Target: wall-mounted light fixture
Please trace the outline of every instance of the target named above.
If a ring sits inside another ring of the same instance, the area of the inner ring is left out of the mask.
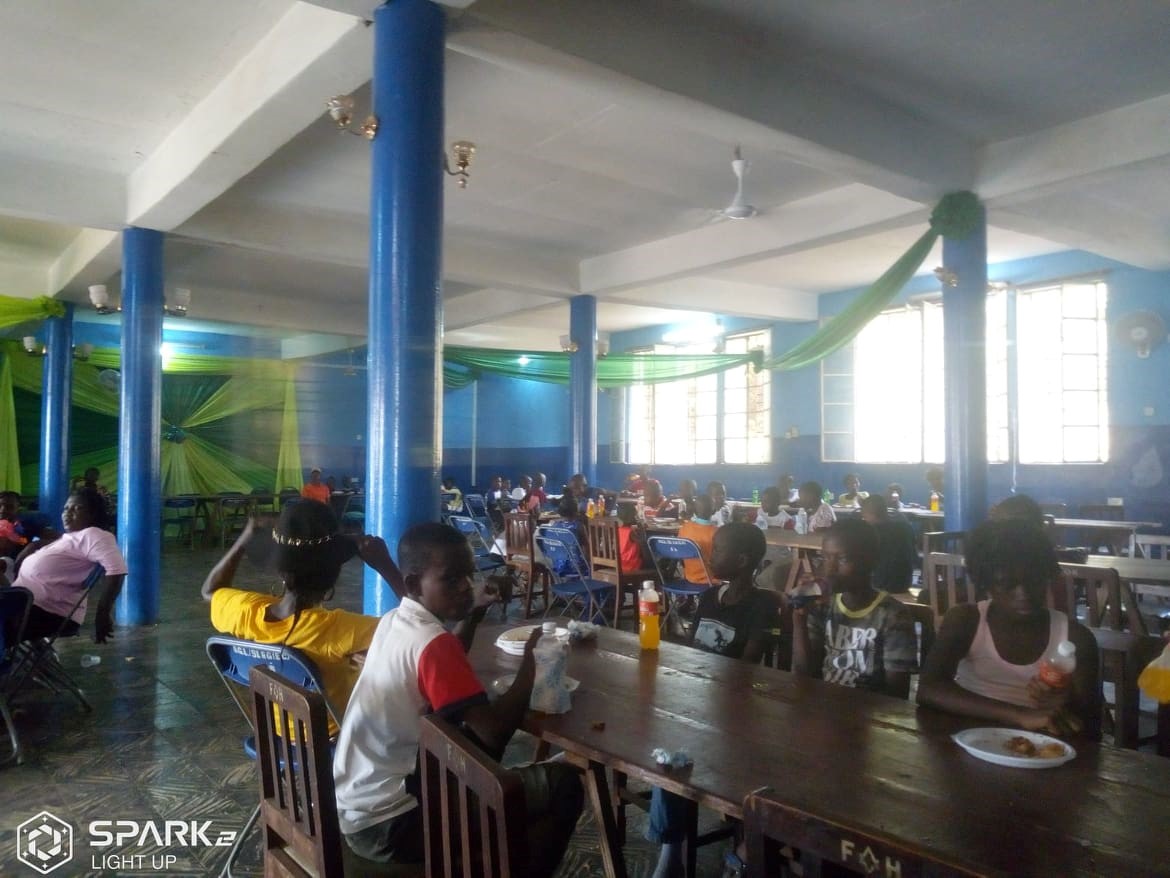
[[[329,99],[326,103],[328,114],[340,131],[363,137],[368,140],[373,140],[377,134],[379,123],[377,118],[372,114],[367,116],[363,123],[359,126],[352,125],[355,102],[351,95],[338,95]]]
[[[476,151],[476,146],[473,142],[461,140],[451,144],[451,150],[456,170],[452,170],[446,154],[444,154],[444,169],[448,175],[457,177],[458,188],[466,188],[469,178],[469,167]]]
[[[47,348],[43,345],[33,336],[23,336],[22,345],[27,355],[35,357],[43,357],[47,355]],[[73,358],[80,361],[87,361],[93,353],[94,347],[91,343],[85,343],[73,346],[72,351]]]
[[[604,357],[608,355],[610,348],[609,333],[600,333],[596,342],[596,355],[599,357]],[[559,340],[561,351],[567,353],[576,353],[580,348],[578,343],[572,339],[570,335],[567,334],[559,336]]]
[[[934,273],[936,277],[944,286],[953,287],[957,287],[959,282],[959,278],[956,272],[944,266],[939,266],[934,269]]]
[[[570,334],[560,335],[559,340],[561,351],[567,353],[576,353],[579,349],[578,343],[572,340]]]
[[[175,288],[169,300],[164,303],[163,310],[169,316],[179,318],[186,317],[191,301],[191,290],[186,288]],[[122,311],[121,304],[112,304],[106,285],[91,285],[88,289],[90,302],[99,314],[109,314]]]

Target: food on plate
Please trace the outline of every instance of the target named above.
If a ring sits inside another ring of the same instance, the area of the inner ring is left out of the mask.
[[[1014,736],[1004,742],[1004,749],[1015,756],[1027,758],[1050,759],[1060,758],[1066,755],[1065,747],[1061,742],[1050,741],[1038,746],[1029,738],[1022,736]]]
[[[1034,757],[1037,752],[1037,748],[1030,739],[1022,736],[1013,736],[1004,743],[1005,749],[1010,753],[1017,756],[1026,757]]]

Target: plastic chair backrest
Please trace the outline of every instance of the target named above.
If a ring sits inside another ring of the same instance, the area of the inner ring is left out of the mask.
[[[533,559],[534,551],[534,529],[532,517],[526,513],[508,513],[504,515],[505,523],[505,537],[506,557],[510,559],[517,555],[524,556]]]
[[[486,502],[483,496],[479,494],[466,494],[464,497],[464,506],[468,516],[474,519],[488,519],[488,512]]]
[[[477,557],[490,554],[492,549],[492,540],[490,536],[484,534],[485,528],[482,523],[465,516],[452,515],[448,519],[448,523],[466,537]]]
[[[537,536],[543,535],[559,542],[564,546],[565,558],[569,561],[570,568],[567,573],[562,570],[562,578],[569,576],[583,578],[588,578],[591,574],[591,569],[576,534],[570,529],[547,524],[538,529]],[[554,566],[563,567],[559,560],[554,560]]]
[[[587,578],[587,573],[578,561],[580,551],[573,552],[571,547],[576,545],[576,538],[569,532],[553,528],[539,528],[534,541],[546,557],[555,582],[576,579],[583,580]],[[552,533],[559,530],[560,534]]]
[[[320,674],[314,662],[300,650],[286,645],[268,644],[222,635],[212,635],[206,642],[206,651],[209,659],[225,683],[229,692],[247,717],[251,720],[251,712],[231,687],[233,683],[245,688],[250,687],[249,676],[252,667],[265,667],[284,678],[310,691],[320,693],[325,700],[326,706],[335,723],[340,726],[342,715],[328,699]]]
[[[712,577],[699,547],[694,541],[685,538],[661,536],[650,536],[646,539],[648,547],[664,587],[671,583],[663,577],[661,565],[656,564],[658,560],[678,561],[697,560],[702,566],[707,583],[712,584],[716,582]]]

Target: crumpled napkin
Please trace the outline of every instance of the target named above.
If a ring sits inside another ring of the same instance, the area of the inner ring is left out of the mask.
[[[591,623],[575,620],[568,622],[568,638],[571,642],[575,642],[597,637],[597,633],[601,626]]]
[[[662,748],[655,748],[652,752],[652,756],[659,765],[669,768],[684,768],[693,764],[693,760],[689,756],[688,752],[684,749],[680,749],[672,752]]]

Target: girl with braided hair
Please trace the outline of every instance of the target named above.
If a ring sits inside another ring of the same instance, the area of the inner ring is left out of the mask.
[[[350,655],[367,649],[380,618],[321,606],[331,598],[343,564],[356,554],[380,574],[399,596],[404,594],[401,576],[382,538],[366,535],[354,539],[339,532],[335,515],[327,505],[309,499],[285,504],[270,537],[250,518],[239,538],[206,577],[201,594],[211,605],[211,623],[221,633],[262,643],[287,645],[301,650],[317,664],[328,700],[343,713],[358,675],[350,663]],[[232,587],[239,562],[246,550],[258,563],[272,562],[283,586],[279,595],[267,594]],[[330,735],[337,733],[330,719]]]

